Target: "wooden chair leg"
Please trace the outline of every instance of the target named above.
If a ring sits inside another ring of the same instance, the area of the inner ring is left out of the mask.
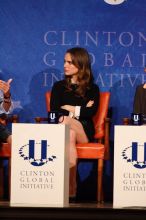
[[[103,177],[103,159],[98,159],[98,163],[97,174],[97,201],[100,203],[101,202],[103,198],[102,199],[103,195],[102,191]]]
[[[3,168],[4,170],[3,165],[3,160],[0,160],[0,199],[3,199],[4,189],[3,190],[4,184],[4,177],[3,176],[4,172]]]
[[[8,199],[10,199],[10,195],[11,183],[11,158],[8,158]]]
[[[72,167],[70,168],[69,181],[69,196],[71,197],[75,197],[76,195],[76,191],[77,185],[76,178],[77,166]]]

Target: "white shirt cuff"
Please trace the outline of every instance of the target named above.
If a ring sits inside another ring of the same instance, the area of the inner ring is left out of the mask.
[[[75,115],[74,116],[78,119],[79,119],[81,106],[75,106]]]
[[[69,117],[72,118],[73,118],[74,114],[71,112],[69,112]]]

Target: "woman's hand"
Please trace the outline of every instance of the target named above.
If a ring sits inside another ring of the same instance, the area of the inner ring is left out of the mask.
[[[75,111],[75,106],[69,105],[64,105],[62,106],[61,107],[61,108],[68,111],[73,113],[74,115]]]
[[[61,107],[61,108],[68,111],[73,113],[74,115],[75,111],[75,106],[69,105],[64,105],[62,106]],[[86,107],[93,107],[91,106],[95,103],[93,102],[95,101],[91,100],[87,103]]]
[[[95,101],[91,100],[87,103],[86,107],[93,107],[91,106],[95,103],[93,102]]]

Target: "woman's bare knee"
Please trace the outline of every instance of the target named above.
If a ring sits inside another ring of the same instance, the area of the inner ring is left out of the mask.
[[[86,135],[83,127],[80,121],[77,120],[73,118],[71,118],[68,116],[64,116],[64,118],[63,123],[66,124],[70,125],[70,137],[72,141],[76,141],[78,143],[87,143],[88,141],[88,139]]]
[[[70,129],[70,141],[74,142],[75,144],[76,142],[76,132],[72,129]]]

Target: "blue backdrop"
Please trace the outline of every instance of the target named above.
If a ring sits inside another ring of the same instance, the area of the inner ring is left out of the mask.
[[[20,122],[33,122],[35,116],[46,116],[46,111],[44,95],[45,91],[50,90],[55,81],[63,78],[63,60],[66,49],[76,46],[81,46],[86,48],[90,53],[92,60],[92,67],[96,83],[99,85],[101,91],[110,91],[111,95],[110,106],[112,110],[111,144],[111,148],[113,147],[112,143],[114,135],[114,124],[122,124],[122,118],[130,115],[132,111],[134,93],[137,85],[145,81],[146,78],[144,70],[146,63],[146,25],[145,21],[146,9],[146,1],[128,0],[119,5],[112,5],[108,4],[103,0],[38,0],[0,0],[0,78],[5,79],[13,78],[12,86],[11,90],[15,109],[14,112],[20,114]],[[92,172],[94,165],[81,164],[79,166],[79,179],[83,182],[89,175],[92,176]],[[107,165],[106,173],[110,180],[112,186],[112,162]]]

